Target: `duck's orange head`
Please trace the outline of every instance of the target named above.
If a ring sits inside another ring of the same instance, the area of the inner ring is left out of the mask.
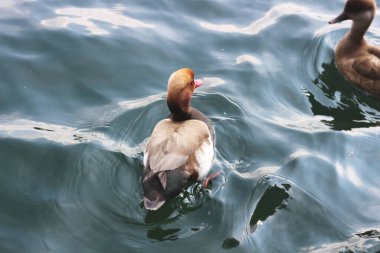
[[[191,99],[194,89],[202,85],[202,81],[198,80],[194,80],[194,74],[192,70],[188,68],[183,68],[173,72],[168,81],[167,102],[169,109],[172,113],[174,115],[188,112],[190,109],[190,103]]]

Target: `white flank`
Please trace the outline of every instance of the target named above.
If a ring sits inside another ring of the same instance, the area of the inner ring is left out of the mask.
[[[195,156],[197,161],[199,165],[199,172],[198,170],[199,175],[199,179],[203,179],[208,173],[211,167],[212,161],[214,157],[214,146],[210,136],[195,152]]]

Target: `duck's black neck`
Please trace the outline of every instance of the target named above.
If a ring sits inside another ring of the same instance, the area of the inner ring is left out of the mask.
[[[177,104],[168,102],[168,107],[171,113],[169,117],[174,121],[178,121],[179,122],[187,120],[192,118],[192,115],[191,110],[187,111],[182,110],[182,108]]]
[[[211,122],[203,113],[198,110],[194,108],[190,107],[188,112],[183,112],[180,108],[179,106],[173,106],[168,103],[168,106],[171,113],[171,114],[167,117],[176,122],[181,122],[183,121],[192,119],[193,120],[198,120],[204,122],[207,126],[211,134],[211,138],[214,139],[214,131]]]

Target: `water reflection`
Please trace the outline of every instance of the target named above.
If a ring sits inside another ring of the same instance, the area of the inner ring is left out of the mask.
[[[363,92],[355,88],[342,77],[336,67],[334,60],[333,59],[328,63],[322,63],[322,72],[312,82],[322,91],[324,96],[323,99],[309,91],[309,95],[308,98],[311,104],[311,109],[314,115],[326,116],[331,117],[331,120],[321,120],[327,125],[336,130],[349,130],[353,128],[376,126],[380,124],[380,116],[377,111],[376,108],[380,109],[376,99],[370,97]]]
[[[55,10],[55,12],[58,16],[54,18],[42,20],[41,25],[48,28],[55,28],[55,29],[68,27],[70,25],[78,25],[84,27],[90,34],[97,35],[106,35],[110,33],[109,29],[117,29],[121,27],[144,28],[153,28],[154,26],[146,23],[142,21],[125,16],[122,12],[126,9],[123,5],[118,5],[110,9],[104,8],[63,8]],[[111,28],[103,25],[99,21],[112,26]]]
[[[247,1],[191,1],[131,1],[125,6],[102,1],[82,1],[0,0],[1,65],[0,71],[4,76],[1,81],[0,154],[1,174],[0,200],[5,203],[0,213],[0,248],[8,252],[200,252],[294,252],[320,250],[326,252],[356,250],[378,251],[380,176],[378,168],[380,127],[373,127],[379,120],[379,107],[372,99],[348,84],[341,78],[332,61],[336,43],[346,31],[347,26],[327,26],[328,17],[323,15],[338,3],[295,0],[294,4],[266,1],[263,5]],[[142,151],[146,140],[155,124],[168,114],[165,98],[167,74],[180,65],[192,67],[204,77],[205,85],[194,96],[192,104],[211,118],[217,134],[216,155],[211,171],[223,171],[223,175],[214,180],[209,189],[204,189],[197,183],[191,184],[177,197],[155,212],[145,210],[142,206]],[[21,27],[24,33],[15,33],[13,26]],[[375,38],[378,31],[371,29],[370,38]],[[355,127],[348,131],[332,131],[338,129],[349,129]]]
[[[113,139],[103,131],[99,131],[102,127],[108,129],[104,124],[101,128],[99,125],[92,125],[93,129],[77,128],[55,124],[51,124],[47,123],[24,119],[19,119],[12,117],[0,117],[0,138],[9,137],[34,141],[32,140],[42,139],[64,145],[73,145],[81,143],[95,143],[106,149],[124,153],[125,154],[132,157],[136,157],[143,149],[144,143],[137,143],[136,146],[131,146],[125,141],[121,142]]]
[[[316,13],[311,11],[306,7],[302,5],[298,5],[290,3],[285,3],[283,4],[279,4],[273,7],[265,13],[264,17],[254,21],[249,25],[245,27],[238,27],[232,24],[214,24],[207,22],[202,22],[201,25],[204,28],[209,30],[227,33],[238,33],[250,35],[255,35],[266,29],[268,27],[273,25],[277,23],[280,18],[287,15],[295,15],[300,14],[307,15],[316,19],[324,20],[329,18],[325,15]]]
[[[257,204],[250,221],[250,230],[252,234],[256,230],[258,222],[262,222],[266,220],[270,216],[274,215],[276,211],[287,207],[286,202],[289,197],[288,192],[290,188],[290,184],[283,184],[280,186],[275,185],[270,187],[266,190],[261,198]]]
[[[175,234],[181,230],[179,229],[169,229],[155,228],[153,229],[149,229],[147,233],[147,237],[154,240],[153,242],[156,241],[162,241],[171,240],[171,241],[179,239],[177,238],[179,237]]]
[[[237,239],[233,238],[228,238],[224,240],[222,246],[223,249],[230,249],[238,247],[240,243]]]
[[[5,20],[9,18],[23,17],[26,15],[30,14],[30,11],[26,9],[23,5],[34,2],[36,0],[4,0],[0,1],[0,11],[1,15],[0,16],[0,20]]]
[[[247,54],[241,55],[236,58],[236,64],[250,63],[254,68],[254,70],[264,76],[267,76],[281,72],[283,67],[282,63],[272,54],[266,52],[262,52],[259,56],[255,56]]]
[[[246,55],[242,55],[238,57],[237,56],[236,63],[236,64],[240,64],[246,62],[248,62],[254,65],[259,65],[263,64],[262,60],[261,60],[258,58],[252,55],[244,54]]]
[[[370,230],[354,235],[346,241],[337,243],[326,244],[317,249],[309,249],[309,251],[313,253],[336,252],[363,252],[376,253],[380,252],[380,233],[376,230]]]
[[[283,247],[286,247],[287,252],[295,252],[294,243],[302,238],[302,241],[307,244],[312,245],[316,237],[322,240],[329,241],[339,240],[346,237],[346,233],[349,229],[349,223],[342,217],[323,202],[312,192],[302,187],[302,181],[297,182],[290,179],[293,177],[286,170],[292,167],[293,173],[305,173],[306,167],[302,166],[298,167],[293,161],[276,171],[277,175],[267,174],[254,183],[254,188],[246,201],[252,205],[251,210],[251,215],[247,222],[247,231],[250,231],[249,236],[245,238],[245,243],[259,248],[264,252],[283,252]],[[316,170],[318,166],[309,166]],[[312,174],[308,176],[315,178]],[[308,229],[312,226],[312,230]]]
[[[380,122],[380,114],[378,113],[380,106],[377,99],[370,96],[345,80],[336,67],[334,59],[334,50],[338,42],[348,29],[347,24],[336,26],[326,26],[316,31],[313,39],[306,51],[306,57],[302,58],[305,63],[303,67],[309,80],[312,85],[305,86],[305,93],[311,105],[310,109],[315,116],[326,118],[320,121],[333,130],[349,130],[357,128],[367,128],[373,126],[378,126]],[[370,38],[377,37],[373,34],[369,33]]]
[[[356,234],[358,236],[364,238],[376,238],[380,239],[380,232],[376,230],[368,230],[370,231],[366,231],[362,233]]]

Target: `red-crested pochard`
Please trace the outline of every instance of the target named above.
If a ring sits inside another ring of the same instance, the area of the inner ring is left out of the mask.
[[[335,56],[336,63],[339,70],[346,79],[361,89],[376,97],[380,97],[380,49],[379,47],[367,44],[363,37],[365,33],[368,29],[374,17],[376,9],[376,4],[375,0],[348,0],[342,13],[334,19],[329,22],[329,24],[333,24],[350,19],[352,20],[352,25],[349,31],[342,39],[339,43],[336,49]]]
[[[162,206],[166,201],[178,195],[189,180],[202,180],[209,172],[214,155],[214,133],[210,120],[201,112],[191,107],[190,102],[194,89],[201,85],[203,81],[195,80],[193,70],[186,68],[175,71],[168,80],[167,103],[171,115],[166,119],[159,121],[156,125],[148,141],[144,151],[144,171],[143,179],[144,205],[146,209],[152,210],[156,210]]]

